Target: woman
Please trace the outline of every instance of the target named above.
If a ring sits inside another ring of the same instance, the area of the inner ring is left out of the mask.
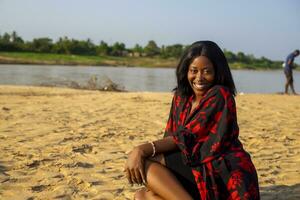
[[[146,187],[136,192],[135,199],[178,200],[200,199],[204,200],[225,199],[260,199],[257,175],[249,154],[244,149],[238,138],[239,132],[237,121],[234,97],[236,90],[227,61],[222,51],[213,41],[200,41],[193,44],[186,50],[179,63],[176,70],[177,82],[168,121],[163,139],[137,146],[130,152],[125,167],[125,171],[128,181],[132,184],[140,184],[144,183]]]

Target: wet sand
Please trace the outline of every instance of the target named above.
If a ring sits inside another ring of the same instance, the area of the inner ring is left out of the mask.
[[[169,111],[172,93],[150,93],[146,92],[130,93],[103,92],[54,88],[10,86],[0,86],[0,199],[114,199],[119,200],[132,199],[134,192],[138,187],[132,187],[128,184],[122,171],[126,157],[125,152],[140,143],[157,139],[162,137]],[[240,138],[245,148],[251,155],[258,172],[262,200],[281,199],[295,200],[300,198],[300,96],[245,94],[236,97],[240,130]]]

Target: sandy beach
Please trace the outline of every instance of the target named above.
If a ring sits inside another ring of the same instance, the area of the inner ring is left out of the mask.
[[[132,199],[134,191],[140,187],[132,187],[127,183],[123,170],[127,151],[137,144],[157,139],[162,137],[169,111],[172,93],[152,93],[148,92],[126,93],[91,91],[54,88],[18,86],[0,86],[0,199],[18,200],[55,199],[78,199],[117,200]],[[258,171],[262,200],[272,200],[276,199],[289,200],[300,200],[300,96],[247,94],[236,97],[241,140],[246,150],[252,155],[252,159]]]

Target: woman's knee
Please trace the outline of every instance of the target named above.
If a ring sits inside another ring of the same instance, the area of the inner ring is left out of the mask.
[[[162,198],[161,198],[155,194],[155,193],[150,190],[146,188],[143,188],[139,190],[135,193],[134,198],[134,200],[150,200],[148,199],[155,200],[162,200]]]
[[[144,200],[146,196],[147,189],[145,188],[143,188],[137,191],[136,192],[134,196],[134,200]]]

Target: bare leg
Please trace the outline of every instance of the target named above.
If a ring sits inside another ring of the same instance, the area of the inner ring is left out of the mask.
[[[141,188],[143,189],[138,190],[135,195],[134,199],[137,200],[164,200],[161,198],[157,195],[151,191],[146,188]]]
[[[145,164],[146,177],[147,181],[147,188],[153,192],[156,195],[162,199],[169,200],[192,200],[192,198],[176,178],[167,168],[160,164],[159,163],[148,160],[147,160]]]
[[[163,200],[163,199],[147,188],[145,187],[136,192],[134,198],[136,200]],[[153,157],[151,157],[147,158],[151,161],[156,162],[164,166],[167,164],[165,164],[164,155],[162,154],[157,154],[157,155]]]
[[[175,200],[184,199],[188,200],[193,199],[185,190],[181,185],[176,178],[165,166],[165,162],[163,154],[160,154],[150,158],[146,161],[145,166],[147,182],[147,187],[137,191],[135,195],[135,200]]]

